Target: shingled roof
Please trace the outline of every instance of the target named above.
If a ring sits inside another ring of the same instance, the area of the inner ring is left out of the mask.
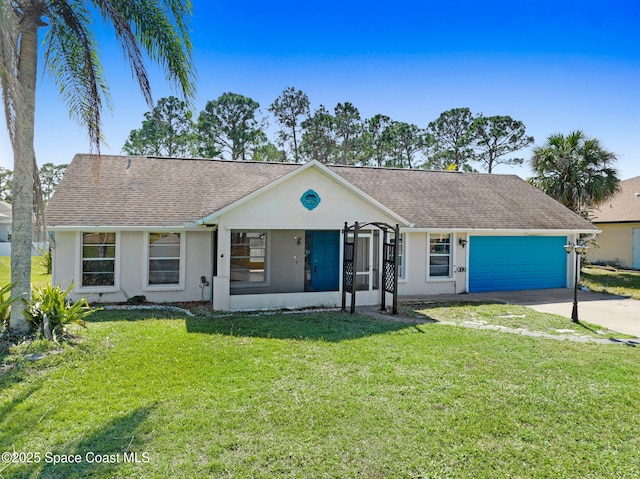
[[[473,229],[590,230],[595,227],[516,175],[499,175],[493,174],[397,169],[345,167],[331,166],[331,169],[402,217],[423,228]]]
[[[146,226],[180,226],[205,218],[301,167],[297,164],[137,157],[75,155],[47,208],[47,223],[53,227]],[[568,230],[593,231],[594,226],[515,175],[507,175],[339,166],[329,166],[329,169],[418,228],[525,230]]]
[[[619,182],[619,191],[609,200],[600,205],[600,209],[593,211],[594,223],[640,222],[640,176],[628,179]]]
[[[296,169],[300,165],[281,163],[238,162],[214,160],[194,160],[140,157],[76,155],[67,169],[63,178],[47,206],[46,220],[50,226],[181,226],[207,216]]]

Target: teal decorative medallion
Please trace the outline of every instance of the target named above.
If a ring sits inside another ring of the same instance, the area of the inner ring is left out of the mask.
[[[317,207],[321,200],[317,192],[309,188],[302,196],[300,200],[303,206],[309,210],[312,210]]]

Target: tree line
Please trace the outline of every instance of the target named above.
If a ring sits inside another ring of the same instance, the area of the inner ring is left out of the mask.
[[[444,112],[423,130],[412,124],[392,120],[381,113],[363,121],[352,103],[339,103],[331,114],[323,105],[310,115],[308,98],[303,92],[289,88],[269,106],[278,124],[276,144],[271,142],[264,131],[268,121],[259,115],[259,103],[241,95],[226,93],[216,100],[208,102],[196,121],[185,103],[172,96],[160,99],[152,111],[145,113],[141,128],[131,132],[123,149],[127,154],[175,157],[196,156],[237,160],[301,162],[315,159],[323,163],[376,166],[380,167],[441,169],[471,171],[475,163],[490,174],[497,164],[521,164],[523,159],[506,156],[532,144],[533,138],[526,135],[524,125],[508,116],[474,116],[468,108],[456,108]],[[555,134],[549,136],[545,144],[534,147],[529,163],[533,175],[528,181],[580,215],[588,217],[592,210],[617,191],[619,180],[614,166],[617,157],[596,139],[587,137],[582,131],[574,131],[567,135]],[[41,196],[46,205],[69,165],[45,163],[37,171]],[[0,166],[0,201],[12,203],[12,185],[13,171]]]
[[[234,160],[301,162],[316,160],[324,163],[404,168],[446,169],[472,171],[476,165],[490,174],[498,164],[521,164],[525,160],[510,155],[534,143],[534,137],[526,135],[525,124],[508,116],[487,116],[472,113],[469,108],[455,108],[444,112],[424,128],[414,124],[394,120],[382,113],[363,119],[356,106],[349,102],[339,103],[331,111],[322,105],[312,112],[307,94],[289,86],[268,107],[277,127],[275,140],[267,137],[268,119],[260,110],[260,104],[249,97],[229,92],[208,102],[196,118],[185,102],[173,96],[160,99],[152,111],[145,113],[141,127],[131,131],[123,147],[126,154],[150,156],[220,158]]]
[[[39,179],[39,187],[44,203],[48,202],[58,184],[61,180],[65,172],[68,165],[64,164],[56,165],[52,163],[44,163],[37,171]],[[12,189],[13,171],[0,166],[0,201],[4,201],[8,203],[12,203]]]

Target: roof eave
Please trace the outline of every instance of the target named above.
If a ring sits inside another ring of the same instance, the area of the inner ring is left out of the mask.
[[[607,220],[603,221],[593,220],[594,225],[595,224],[629,224],[640,223],[640,217],[639,219],[633,220]]]
[[[596,228],[592,229],[546,229],[532,228],[528,229],[524,228],[469,228],[417,227],[412,228],[401,228],[401,232],[424,232],[428,233],[437,232],[444,232],[461,233],[485,235],[491,234],[518,235],[542,236],[546,235],[551,236],[563,236],[577,234],[597,234],[602,231]]]
[[[129,225],[48,225],[47,228],[49,231],[72,232],[76,231],[91,232],[133,231],[152,231],[156,232],[186,230],[203,230],[203,226],[195,223],[183,223],[185,224],[167,225],[137,225],[133,226]]]

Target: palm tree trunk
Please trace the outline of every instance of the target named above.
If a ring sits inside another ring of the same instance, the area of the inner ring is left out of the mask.
[[[35,149],[34,151],[35,98],[37,71],[38,39],[38,24],[27,19],[21,26],[18,69],[18,100],[16,104],[16,124],[14,150],[14,167],[12,213],[11,279],[15,284],[11,295],[27,300],[30,298],[31,256],[33,233],[33,210],[34,206],[33,185]],[[10,328],[14,333],[24,333],[28,331],[28,324],[23,314],[24,306],[23,302],[19,300],[12,304]]]

